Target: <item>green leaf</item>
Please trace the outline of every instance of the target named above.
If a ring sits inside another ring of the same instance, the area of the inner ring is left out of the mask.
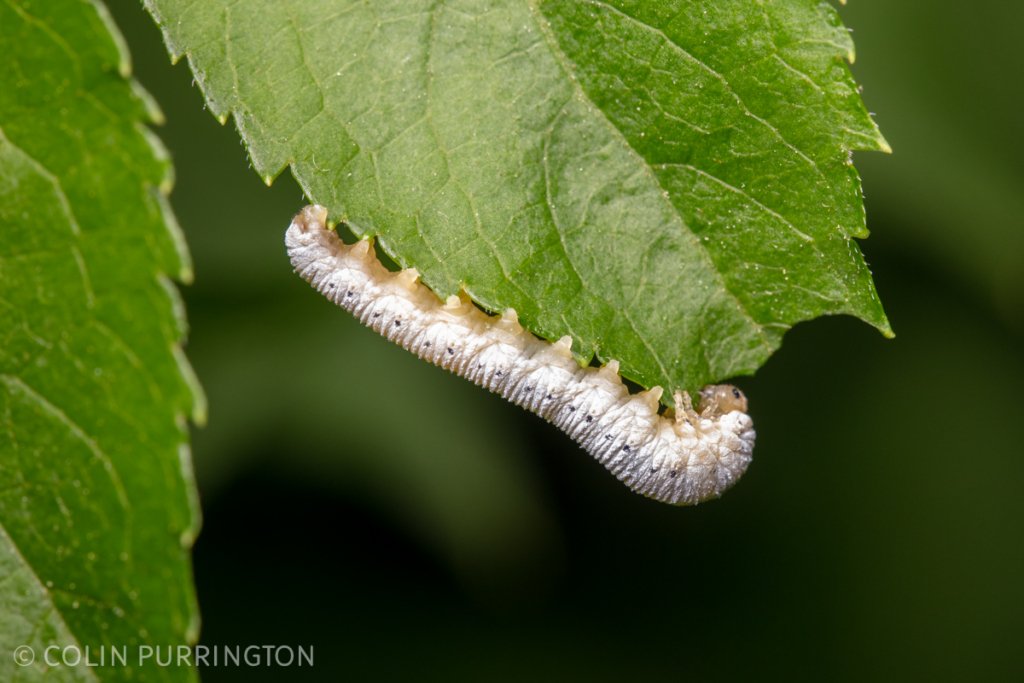
[[[783,332],[797,322],[830,313],[851,313],[891,334],[855,238],[866,234],[858,177],[850,162],[850,150],[888,148],[864,108],[844,60],[852,58],[852,44],[833,9],[815,0],[766,1],[427,1],[267,0],[247,3],[147,0],[175,59],[186,54],[213,113],[223,121],[233,115],[257,171],[268,182],[288,164],[306,193],[362,235],[375,234],[386,252],[402,265],[415,265],[439,296],[465,289],[483,307],[495,311],[514,306],[527,328],[548,339],[570,333],[581,360],[619,358],[625,375],[644,385],[689,388],[757,369],[780,344]]]
[[[1,0],[0,5],[0,50],[6,59],[0,83],[0,441],[0,680],[195,680],[189,667],[135,667],[138,645],[175,646],[196,640],[198,623],[188,552],[197,529],[198,515],[188,454],[185,413],[201,414],[201,399],[179,348],[185,325],[177,294],[165,275],[188,279],[188,259],[165,200],[172,171],[163,148],[142,124],[159,116],[146,96],[127,76],[130,67],[119,37],[101,5],[77,0]],[[102,648],[126,648],[126,666],[47,667],[43,651],[47,646],[89,649],[95,662]],[[35,663],[18,668],[10,655],[19,644],[35,649]]]

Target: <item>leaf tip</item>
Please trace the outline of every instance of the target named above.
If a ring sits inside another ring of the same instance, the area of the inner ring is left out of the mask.
[[[895,335],[887,316],[878,301],[877,314],[866,320],[887,339],[893,339]]]

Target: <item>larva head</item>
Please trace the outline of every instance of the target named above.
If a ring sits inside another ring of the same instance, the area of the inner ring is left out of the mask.
[[[721,385],[709,385],[700,390],[700,410],[703,415],[712,416],[723,415],[733,411],[747,412],[748,404],[747,399],[741,390],[732,385],[723,384]]]

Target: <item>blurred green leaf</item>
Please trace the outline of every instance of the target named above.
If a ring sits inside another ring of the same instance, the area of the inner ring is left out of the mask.
[[[179,348],[185,325],[176,292],[164,275],[189,278],[188,259],[164,200],[172,172],[163,149],[142,124],[159,116],[149,99],[128,76],[130,68],[120,38],[101,5],[77,0],[4,1],[0,3],[0,48],[7,59],[0,81],[0,380],[0,573],[5,579],[0,595],[0,680],[140,680],[133,655],[124,666],[49,669],[42,658],[46,645],[89,647],[96,657],[100,647],[174,646],[196,640],[198,623],[188,555],[198,520],[183,418],[190,410],[201,416],[201,400]],[[195,680],[189,667],[151,667],[145,680]],[[20,644],[35,647],[34,665],[17,668],[10,653]]]
[[[569,2],[353,2],[349,0],[217,2],[147,0],[175,59],[186,54],[213,113],[224,122],[232,114],[258,171],[268,182],[288,164],[305,192],[362,235],[378,234],[385,250],[403,265],[414,265],[442,297],[462,288],[491,311],[514,306],[526,326],[547,339],[571,333],[581,358],[620,359],[624,374],[642,384],[692,388],[729,376],[753,371],[777,348],[790,325],[825,313],[850,313],[890,332],[867,269],[852,238],[866,236],[858,176],[849,162],[849,150],[888,148],[864,109],[844,59],[852,58],[852,42],[832,8],[819,2]]]

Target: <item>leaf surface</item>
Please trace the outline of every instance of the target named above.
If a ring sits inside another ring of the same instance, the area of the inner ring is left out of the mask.
[[[853,238],[866,235],[859,179],[850,161],[850,150],[888,148],[861,103],[845,60],[852,58],[852,42],[831,6],[809,0],[646,1],[508,0],[421,1],[257,0],[248,3],[147,0],[175,59],[186,54],[213,113],[224,121],[232,115],[258,171],[268,182],[288,165],[311,200],[324,204],[359,235],[377,234],[385,250],[403,266],[414,265],[440,297],[464,288],[477,303],[494,312],[513,306],[526,326],[546,339],[571,334],[579,359],[621,360],[624,375],[645,386],[696,389],[706,383],[756,370],[779,345],[785,329],[821,314],[851,313],[890,333],[867,268]]]
[[[136,667],[139,645],[169,647],[196,641],[198,621],[188,553],[199,522],[186,439],[185,414],[202,414],[201,398],[179,348],[185,325],[176,292],[166,276],[189,278],[187,256],[165,202],[171,171],[165,152],[143,125],[159,115],[145,94],[127,77],[129,65],[119,37],[102,7],[90,2],[1,0],[0,5],[0,49],[7,58],[0,83],[0,477],[0,680],[179,681],[196,679],[189,667]],[[120,647],[128,654],[124,666],[47,666],[45,647],[67,647],[94,661]],[[10,655],[19,644],[34,648],[35,663],[18,667]]]

